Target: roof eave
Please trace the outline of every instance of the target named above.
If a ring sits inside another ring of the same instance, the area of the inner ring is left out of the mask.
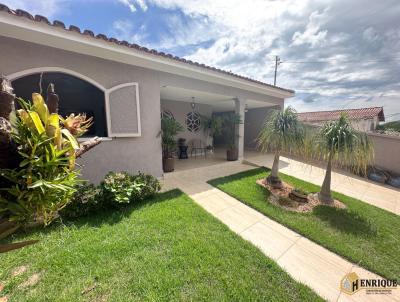
[[[127,64],[175,74],[188,77],[238,88],[258,93],[270,95],[281,98],[286,98],[293,97],[295,92],[291,90],[260,84],[255,81],[248,80],[203,67],[174,60],[170,58],[152,54],[100,39],[85,36],[79,33],[61,28],[50,26],[46,23],[23,18],[0,12],[0,35],[25,41],[92,56]],[[35,22],[34,26],[32,26],[32,22]]]

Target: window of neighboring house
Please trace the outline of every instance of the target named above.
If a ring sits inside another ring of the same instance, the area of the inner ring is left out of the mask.
[[[64,117],[72,113],[78,114],[81,113],[86,113],[87,117],[93,117],[93,124],[85,135],[87,137],[96,136],[103,137],[107,137],[107,129],[105,109],[105,99],[104,92],[90,83],[77,77],[68,74],[57,72],[44,72],[42,78],[42,94],[45,99],[48,85],[52,82],[55,86],[55,91],[59,97],[59,114]],[[25,100],[31,100],[31,96],[33,92],[40,92],[39,81],[40,83],[40,73],[29,75],[12,81],[12,86],[17,97],[21,97]]]

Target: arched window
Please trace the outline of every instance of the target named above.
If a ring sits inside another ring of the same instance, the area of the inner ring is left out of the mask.
[[[64,117],[72,113],[85,113],[89,117],[93,117],[94,123],[85,136],[92,136],[107,137],[107,130],[105,106],[105,96],[102,90],[88,82],[75,76],[59,72],[43,72],[41,83],[44,98],[49,83],[55,84],[55,90],[58,95],[60,100],[59,107],[59,114]],[[12,85],[16,96],[30,101],[32,92],[40,92],[40,72],[18,78],[12,81]]]

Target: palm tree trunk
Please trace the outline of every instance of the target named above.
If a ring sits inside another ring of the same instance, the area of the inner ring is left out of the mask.
[[[325,177],[319,194],[319,198],[322,203],[331,204],[333,203],[333,199],[331,195],[331,181],[332,161],[332,153],[330,153],[329,156],[326,171]]]
[[[279,164],[280,152],[278,151],[276,151],[274,157],[274,159],[271,172],[267,178],[266,177],[266,182],[275,188],[280,188],[282,187],[282,183],[279,177],[279,173],[278,175],[279,169]]]

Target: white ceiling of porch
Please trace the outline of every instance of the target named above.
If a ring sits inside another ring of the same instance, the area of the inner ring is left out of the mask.
[[[216,112],[234,110],[234,96],[230,96],[222,95],[201,91],[192,90],[170,86],[160,87],[161,100],[166,100],[186,102],[192,102],[192,97],[194,97],[195,103],[211,105],[213,106],[213,111]],[[275,105],[271,103],[252,100],[247,100],[247,108],[250,109],[263,107],[267,107]]]

